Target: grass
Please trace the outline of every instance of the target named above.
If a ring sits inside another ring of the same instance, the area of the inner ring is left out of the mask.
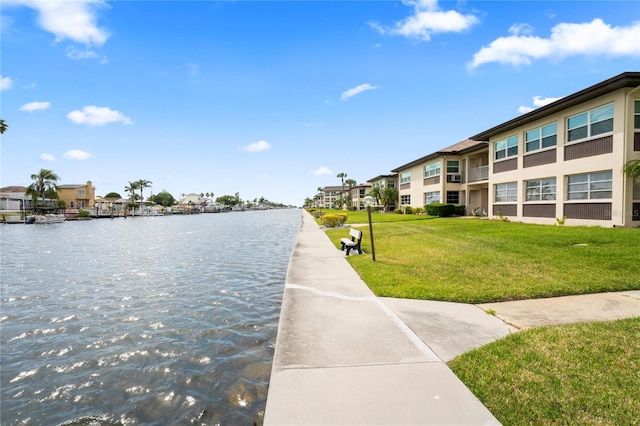
[[[372,222],[377,223],[400,222],[413,222],[422,220],[433,219],[433,216],[415,215],[406,215],[389,212],[384,213],[372,212],[371,214],[372,218]],[[330,209],[317,210],[326,214],[347,214],[347,219],[346,224],[368,224],[368,213],[365,211],[350,211]]]
[[[411,217],[386,213],[384,222],[373,216],[376,254],[376,263],[371,260],[368,229],[364,228],[363,248],[367,254],[347,257],[348,261],[378,296],[439,300],[473,303],[640,289],[640,229],[546,226],[487,220],[418,218],[422,220],[408,221]],[[576,324],[525,330],[457,357],[449,363],[453,371],[503,425],[640,425],[640,399],[637,395],[640,388],[640,317],[617,321]],[[327,230],[327,235],[339,248],[339,239],[346,235],[343,228]],[[368,223],[350,212],[348,223]]]
[[[640,399],[638,395],[640,384],[640,317],[618,321],[580,324],[525,330],[462,355],[450,362],[450,367],[503,425],[636,425],[640,424]]]
[[[441,218],[384,213],[386,222],[378,222],[378,217],[372,216],[376,251],[376,263],[371,260],[371,247],[368,229],[362,227],[364,256],[351,256],[347,259],[377,296],[450,301],[468,303],[479,303],[636,289],[640,289],[640,230],[625,228],[577,227],[537,225],[477,219]],[[340,239],[345,236],[344,228],[326,230],[327,234],[338,248]],[[350,211],[348,223],[368,223],[355,215]]]

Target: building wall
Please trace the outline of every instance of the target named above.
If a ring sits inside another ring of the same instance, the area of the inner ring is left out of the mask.
[[[634,135],[633,126],[634,96],[626,96],[630,89],[621,89],[546,117],[491,138],[489,145],[490,170],[489,179],[489,215],[501,214],[522,222],[549,224],[555,224],[557,219],[567,215],[566,225],[630,226],[632,214],[632,203],[633,185],[631,180],[622,173],[623,165],[629,160],[640,158],[640,151],[634,151]],[[605,105],[613,103],[613,130],[573,142],[567,141],[568,119],[576,115]],[[568,177],[591,173],[611,170],[611,197],[600,199],[568,200]],[[548,124],[557,123],[557,137],[556,146],[531,153],[525,153],[525,132]],[[545,178],[556,178],[556,200],[540,201],[526,201],[526,182]],[[518,136],[518,154],[511,159],[495,160],[496,147],[495,142]],[[496,200],[496,186],[516,182],[517,201],[500,202]]]
[[[58,195],[59,199],[65,201],[67,208],[79,209],[81,208],[88,209],[94,206],[95,194],[95,190],[90,180],[86,185],[66,185],[58,189]]]

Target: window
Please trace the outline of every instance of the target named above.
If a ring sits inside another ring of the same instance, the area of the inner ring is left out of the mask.
[[[447,191],[447,204],[459,204],[460,196],[460,195],[459,191]]]
[[[525,132],[525,151],[530,152],[550,147],[555,146],[557,141],[557,123],[553,123],[548,125]]]
[[[513,136],[511,137],[494,143],[495,156],[495,160],[499,160],[515,156],[517,156],[518,152],[518,136]]]
[[[363,188],[364,189],[359,189],[359,195],[360,197],[364,197],[365,195],[365,189]]]
[[[409,172],[405,172],[400,174],[400,182],[401,184],[410,183],[411,177],[411,173]]]
[[[633,196],[633,200],[640,200],[640,182],[634,179],[633,184],[633,193],[632,198]]]
[[[504,202],[517,202],[517,182],[509,182],[511,183],[497,184],[495,186],[495,203]]]
[[[440,165],[440,161],[438,161],[425,166],[424,171],[424,178],[428,178],[441,175],[440,174],[441,169]]]
[[[459,164],[459,160],[448,160],[447,163],[447,173],[449,173],[458,174],[460,169]]]
[[[411,202],[410,195],[402,195],[400,198],[400,204],[403,205],[409,205]]]
[[[635,100],[634,103],[634,129],[636,130],[640,130],[640,100]]]
[[[387,182],[387,186],[391,188],[395,188],[395,181],[391,180]]]
[[[614,108],[612,103],[604,106],[591,110],[569,118],[567,126],[568,130],[567,140],[570,142],[583,139],[605,133],[613,131],[613,120]]]
[[[79,189],[78,188],[77,193],[78,198],[84,198],[85,194],[85,190],[81,189]]]
[[[526,201],[550,201],[556,199],[556,178],[547,178],[545,179],[530,180],[525,182],[525,187]]]
[[[604,171],[600,172],[568,176],[567,181],[567,200],[573,200],[608,199],[612,197],[612,171]]]
[[[440,194],[439,190],[434,192],[428,192],[424,194],[424,203],[425,205],[433,203],[439,203],[440,201]]]

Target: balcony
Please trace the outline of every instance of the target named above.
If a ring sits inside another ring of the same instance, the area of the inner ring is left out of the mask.
[[[470,169],[469,168],[468,179],[468,183],[481,181],[488,180],[489,172],[489,165],[479,167]]]

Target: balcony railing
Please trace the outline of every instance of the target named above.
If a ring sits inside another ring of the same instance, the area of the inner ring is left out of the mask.
[[[486,166],[476,167],[478,168],[473,168],[469,170],[468,178],[468,182],[475,182],[484,180],[488,180],[489,172],[489,167],[487,164]]]

